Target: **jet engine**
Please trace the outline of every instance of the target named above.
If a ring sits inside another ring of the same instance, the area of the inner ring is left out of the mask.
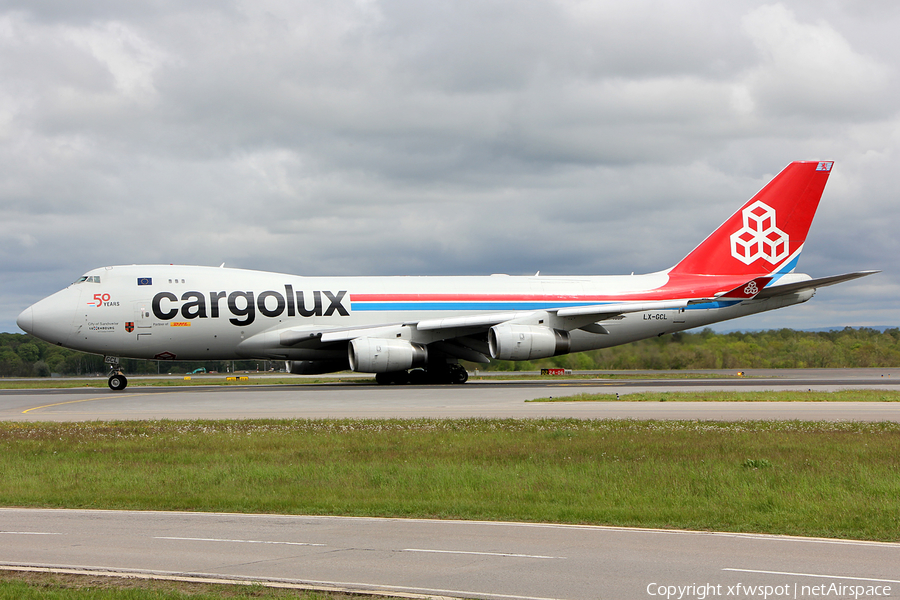
[[[537,326],[502,323],[491,328],[488,333],[488,343],[491,356],[496,359],[507,360],[529,360],[549,357],[568,353],[570,348],[570,337],[568,332],[544,326]]]
[[[423,345],[400,339],[385,339],[362,337],[351,340],[348,351],[350,367],[354,372],[380,373],[400,371],[418,367],[425,366],[427,359],[427,348]]]

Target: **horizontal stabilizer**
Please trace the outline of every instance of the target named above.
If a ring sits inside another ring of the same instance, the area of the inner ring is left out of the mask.
[[[784,295],[791,294],[806,290],[833,285],[881,272],[878,270],[868,270],[851,273],[807,280],[803,281],[773,286],[762,290],[756,297],[756,299],[764,299]]]

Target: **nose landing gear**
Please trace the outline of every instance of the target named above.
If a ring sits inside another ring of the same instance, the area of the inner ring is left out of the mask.
[[[108,381],[109,388],[114,391],[120,391],[125,389],[127,385],[127,379],[122,372],[120,366],[118,357],[110,357],[108,356],[103,359],[110,366],[111,372]]]

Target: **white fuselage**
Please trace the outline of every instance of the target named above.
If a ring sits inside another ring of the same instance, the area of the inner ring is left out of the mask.
[[[147,359],[224,360],[251,358],[298,360],[344,360],[348,345],[323,342],[319,337],[296,343],[283,343],[285,330],[296,336],[308,331],[388,328],[387,335],[425,344],[443,339],[439,330],[426,331],[403,325],[487,313],[540,314],[543,309],[645,299],[671,299],[666,271],[647,275],[564,277],[495,275],[478,277],[306,277],[238,269],[192,266],[143,265],[106,267],[90,271],[82,280],[33,305],[20,316],[20,325],[36,336],[68,348],[112,356]],[[802,302],[812,297],[812,290],[796,294],[742,302],[707,302],[684,308],[622,314],[570,332],[572,352],[601,348],[691,328]]]

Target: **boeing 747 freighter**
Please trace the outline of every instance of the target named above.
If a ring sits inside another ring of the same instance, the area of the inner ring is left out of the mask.
[[[816,161],[792,163],[674,267],[652,274],[620,276],[310,277],[218,267],[158,265],[107,266],[89,271],[71,285],[25,309],[17,319],[18,327],[40,339],[71,349],[105,355],[112,368],[108,387],[123,390],[128,381],[119,368],[119,357],[164,360],[218,360],[255,359],[284,360],[290,373],[311,374],[349,370],[374,374],[379,383],[425,382],[464,383],[468,374],[458,361],[530,360],[612,346],[806,302],[818,288],[858,278],[877,271],[864,271],[818,278],[794,272],[833,162]]]

